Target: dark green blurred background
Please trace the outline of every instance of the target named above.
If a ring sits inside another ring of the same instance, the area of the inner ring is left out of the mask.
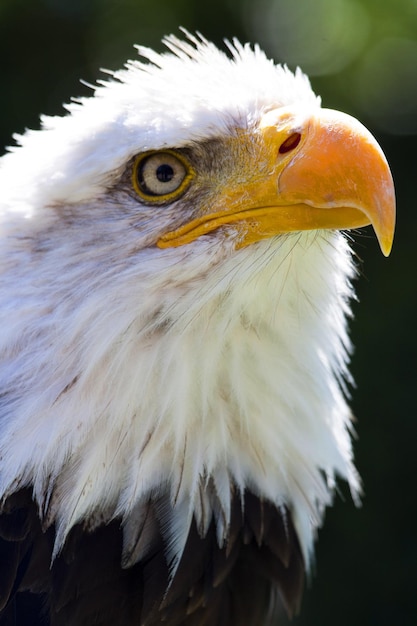
[[[398,226],[391,258],[384,259],[370,231],[355,237],[362,275],[357,285],[360,303],[356,305],[352,333],[356,349],[351,366],[358,386],[353,392],[353,407],[357,420],[356,458],[366,489],[362,508],[356,510],[345,490],[329,513],[318,544],[315,576],[305,596],[301,616],[295,620],[295,626],[397,626],[417,624],[417,538],[416,491],[417,449],[416,392],[417,368],[415,327],[417,314],[416,254],[417,208],[414,189],[417,183],[417,0],[154,0],[0,0],[0,52],[1,82],[0,146],[12,144],[12,132],[38,126],[39,113],[60,114],[62,103],[90,91],[78,81],[96,82],[100,67],[116,69],[129,57],[136,56],[132,46],[136,42],[161,49],[161,37],[182,25],[191,31],[198,30],[220,45],[225,37],[260,43],[269,55],[293,68],[298,64],[310,75],[315,90],[322,95],[325,107],[339,108],[360,118],[378,138],[391,164],[398,195]]]

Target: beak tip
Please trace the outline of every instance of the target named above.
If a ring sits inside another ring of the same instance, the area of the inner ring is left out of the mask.
[[[393,236],[388,236],[390,237],[385,236],[387,237],[379,237],[378,239],[381,250],[384,256],[387,257],[390,255],[392,249],[393,241]]]

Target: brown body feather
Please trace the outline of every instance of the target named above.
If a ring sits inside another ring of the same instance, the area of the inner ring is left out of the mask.
[[[142,626],[256,626],[278,623],[282,602],[290,615],[297,611],[303,587],[304,563],[290,514],[246,491],[243,499],[235,493],[232,502],[232,511],[227,544],[220,549],[217,541],[215,523],[211,523],[206,535],[202,538],[193,522],[182,558],[171,581],[160,528],[152,534],[153,540],[145,558],[130,567],[121,568],[123,534],[119,520],[115,520],[89,533],[80,526],[73,528],[62,551],[50,567],[54,538],[54,528],[43,531],[29,490],[23,490],[6,499],[0,519],[0,580],[0,626],[112,626],[116,624]]]

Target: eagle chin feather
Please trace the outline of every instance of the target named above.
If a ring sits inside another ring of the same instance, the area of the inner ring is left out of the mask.
[[[234,176],[243,178],[259,145],[257,125],[267,110],[293,106],[319,111],[320,103],[303,74],[272,64],[258,48],[228,43],[231,59],[206,40],[188,35],[188,41],[167,37],[168,55],[138,47],[146,62],[133,61],[95,89],[94,97],[70,103],[66,118],[44,118],[42,131],[28,131],[2,160],[0,309],[1,313],[0,428],[0,545],[12,554],[10,575],[0,586],[0,622],[12,609],[16,592],[48,593],[50,625],[115,624],[259,625],[275,618],[278,590],[289,615],[299,608],[304,569],[310,566],[315,535],[339,477],[347,481],[356,501],[361,485],[352,458],[350,411],[346,401],[350,344],[347,331],[355,272],[347,236],[333,229],[287,232],[239,249],[241,232],[229,223],[184,245],[160,249],[158,239],[195,215]],[[197,162],[195,181],[181,197],[160,203],[142,201],[131,186],[135,155],[169,148]],[[244,156],[237,164],[235,143],[245,136]],[[252,568],[258,567],[258,584],[252,589]]]

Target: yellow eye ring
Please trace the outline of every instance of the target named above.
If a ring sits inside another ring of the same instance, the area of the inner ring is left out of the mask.
[[[132,176],[132,185],[137,194],[147,203],[162,204],[167,203],[177,198],[185,192],[195,175],[195,172],[186,158],[181,154],[173,150],[167,149],[156,151],[149,151],[142,153],[136,157],[133,167]]]

